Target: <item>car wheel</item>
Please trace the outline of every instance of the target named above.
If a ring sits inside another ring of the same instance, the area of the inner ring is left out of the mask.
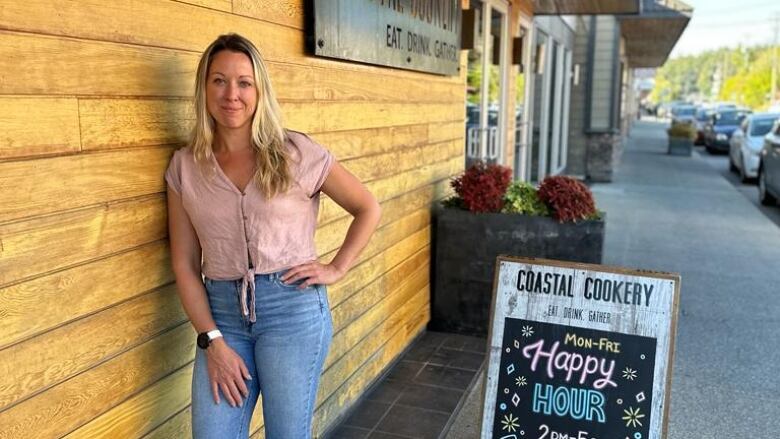
[[[766,184],[766,178],[765,173],[762,168],[759,171],[759,181],[758,185],[759,195],[759,199],[762,205],[770,206],[777,204],[777,199],[773,195],[769,193]]]
[[[748,183],[750,180],[746,172],[746,165],[743,157],[740,157],[740,163],[741,165],[739,169],[739,173],[740,179],[742,183]]]

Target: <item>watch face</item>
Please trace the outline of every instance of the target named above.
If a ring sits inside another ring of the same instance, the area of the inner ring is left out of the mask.
[[[205,349],[209,348],[210,341],[208,336],[207,333],[200,333],[197,338],[197,344],[200,348]]]

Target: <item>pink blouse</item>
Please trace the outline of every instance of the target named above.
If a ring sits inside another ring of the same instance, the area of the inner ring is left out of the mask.
[[[211,163],[215,170],[214,178],[210,181],[200,171],[189,146],[175,151],[165,175],[169,187],[181,197],[183,206],[197,234],[203,254],[202,273],[209,278],[217,280],[242,279],[241,296],[243,314],[253,322],[256,320],[254,308],[255,290],[254,275],[274,272],[317,259],[314,239],[319,206],[319,192],[335,160],[333,155],[306,135],[298,132],[287,130],[288,137],[286,143],[292,160],[290,164],[294,182],[289,191],[269,199],[264,196],[251,180],[242,193],[224,173],[212,154]],[[248,288],[251,302],[247,305],[245,297]]]

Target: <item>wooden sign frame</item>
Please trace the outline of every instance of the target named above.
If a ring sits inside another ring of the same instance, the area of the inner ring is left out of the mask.
[[[607,334],[599,339],[627,340],[620,349],[614,347],[612,353],[603,353],[602,366],[609,355],[613,358],[652,346],[652,361],[630,357],[644,366],[634,370],[627,367],[613,377],[614,367],[608,370],[610,379],[602,377],[601,384],[611,392],[610,386],[619,387],[618,382],[627,391],[636,390],[635,386],[651,385],[645,411],[637,420],[646,423],[646,427],[638,422],[631,424],[637,431],[628,435],[621,431],[618,435],[606,434],[578,436],[589,439],[658,439],[667,437],[672,371],[677,325],[681,279],[679,274],[600,265],[501,255],[497,258],[495,267],[488,344],[488,363],[482,395],[481,439],[538,439],[543,429],[524,431],[520,424],[525,418],[534,419],[531,426],[540,419],[559,425],[567,423],[581,425],[585,422],[582,417],[569,419],[562,413],[540,412],[552,398],[552,389],[556,390],[554,403],[557,409],[558,390],[564,388],[566,392],[592,392],[575,387],[585,382],[587,364],[581,367],[583,380],[568,389],[574,354],[561,350],[555,356],[551,353],[561,345],[557,340],[549,352],[543,352],[545,339],[532,343],[532,336],[527,333],[526,328],[538,329],[537,338],[543,333],[561,337],[566,330],[564,349],[578,350],[574,341],[577,333]],[[540,380],[553,379],[553,357],[557,371],[559,355],[569,355],[560,366],[571,366],[566,376],[566,383],[556,388],[549,383],[535,383],[531,392],[531,382],[537,375],[522,376],[522,389],[520,372],[537,374],[539,358],[547,357],[546,375]],[[610,422],[614,425],[616,418],[627,423],[624,430],[628,430],[632,410],[639,411],[640,394],[636,394],[636,401],[605,398],[601,391],[592,391],[612,411],[630,417],[611,417]],[[535,269],[538,276],[554,273],[544,279],[561,279],[559,290],[545,292],[533,287],[529,292],[529,273]],[[624,295],[606,300],[606,293],[596,300],[596,279],[602,280],[599,286],[625,278]],[[518,362],[517,387],[509,384],[510,377],[500,378],[501,374],[508,375],[515,371],[516,358],[530,359],[534,348],[536,352],[526,366]],[[578,438],[577,431],[558,431],[558,437]],[[524,324],[521,334],[509,342],[503,338],[510,333],[518,333],[517,326]],[[521,413],[521,417],[500,414],[513,411]],[[529,409],[521,404],[532,405],[535,413],[528,415]],[[569,307],[558,313],[558,306],[568,303]],[[512,394],[512,403],[499,403]],[[517,419],[509,429],[505,420]],[[506,431],[498,430],[500,418]],[[612,424],[607,423],[599,428],[610,429]],[[641,401],[645,401],[645,392],[641,391]],[[526,401],[529,392],[534,396]],[[643,379],[650,375],[653,381]]]

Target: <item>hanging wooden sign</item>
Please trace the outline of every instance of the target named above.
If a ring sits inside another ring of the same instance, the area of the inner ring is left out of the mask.
[[[485,439],[659,439],[666,436],[673,352],[680,281],[680,275],[547,260],[506,257],[497,258],[491,318],[489,361],[484,391],[481,437]]]
[[[457,0],[382,0],[378,1],[330,0],[314,0],[313,5],[313,26],[309,26],[308,43],[315,55],[452,76],[458,76],[460,60],[462,17],[461,2]]]

